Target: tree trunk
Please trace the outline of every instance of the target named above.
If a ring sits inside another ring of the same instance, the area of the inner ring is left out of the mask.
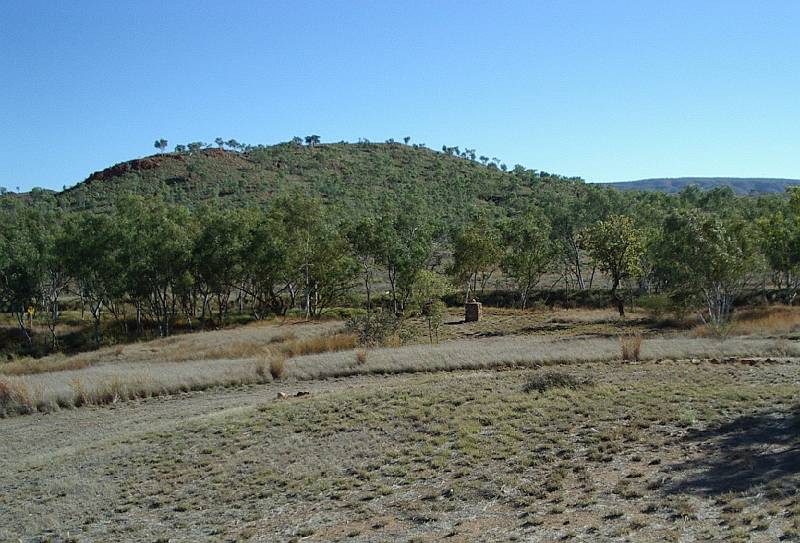
[[[391,293],[392,297],[394,314],[397,315],[398,313],[398,302],[396,292],[396,270],[390,267],[388,270],[388,277],[390,285]]]
[[[16,314],[19,326],[25,338],[29,348],[32,348],[32,338],[28,330],[25,325],[25,319],[24,321],[25,312],[24,307],[21,311]]]
[[[623,318],[625,317],[624,306],[624,299],[618,294],[618,289],[620,282],[619,278],[615,278],[611,291],[611,295],[613,302],[616,306],[620,317]]]
[[[369,264],[365,262],[363,265],[364,271],[364,281],[366,293],[367,310],[365,332],[367,341],[371,340],[370,339],[371,311],[371,272],[369,268]]]

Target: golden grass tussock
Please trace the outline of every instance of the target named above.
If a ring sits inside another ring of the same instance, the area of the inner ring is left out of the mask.
[[[89,366],[91,362],[85,358],[79,357],[66,357],[61,355],[51,357],[44,359],[24,358],[3,364],[0,364],[0,374],[11,376],[29,375],[33,374],[82,369]]]
[[[340,333],[327,335],[289,341],[281,346],[281,350],[288,358],[320,353],[333,352],[354,349],[358,344],[358,339],[354,334]]]
[[[785,306],[776,306],[771,308],[749,310],[741,312],[733,322],[732,331],[735,335],[768,335],[790,333],[800,331],[800,308]]]
[[[696,326],[689,334],[693,337],[708,337],[715,338],[731,336],[772,336],[800,332],[800,307],[778,305],[768,307],[748,309],[736,313],[732,321],[723,325],[713,327],[705,324]]]
[[[25,414],[33,412],[35,406],[35,402],[26,385],[14,379],[0,378],[0,416],[5,416],[13,414]]]
[[[274,380],[278,380],[282,378],[285,372],[285,359],[281,357],[277,357],[270,360],[269,368],[270,374]]]
[[[640,361],[641,348],[643,339],[641,335],[635,335],[633,336],[620,336],[619,340],[620,342],[622,361]]]
[[[292,332],[289,332],[284,334],[275,336],[269,339],[267,343],[272,344],[283,343],[289,341],[296,340],[297,338],[296,334]]]

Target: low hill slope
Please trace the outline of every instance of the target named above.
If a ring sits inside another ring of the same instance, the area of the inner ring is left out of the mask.
[[[496,166],[422,147],[395,143],[321,144],[310,146],[285,143],[269,147],[260,146],[244,152],[213,149],[156,155],[121,163],[91,175],[84,181],[60,193],[40,192],[38,198],[54,199],[58,206],[70,209],[104,209],[123,194],[158,195],[170,202],[193,206],[209,202],[231,206],[260,205],[278,192],[301,191],[317,195],[347,211],[357,212],[375,209],[381,199],[394,199],[401,206],[428,207],[441,217],[458,217],[471,206],[506,207],[518,198],[530,194],[532,187],[543,179],[566,179],[555,175],[518,168],[510,173]]]

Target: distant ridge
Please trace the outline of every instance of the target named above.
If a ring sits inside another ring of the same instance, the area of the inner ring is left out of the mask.
[[[671,193],[679,192],[688,186],[696,186],[703,190],[708,190],[718,187],[730,187],[738,195],[744,195],[774,193],[783,193],[787,186],[800,185],[800,179],[768,178],[741,178],[719,177],[684,177],[682,178],[657,178],[623,182],[601,183],[606,186],[621,190],[653,191]]]

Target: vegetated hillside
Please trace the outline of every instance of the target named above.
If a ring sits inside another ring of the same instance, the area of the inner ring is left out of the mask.
[[[563,178],[518,167],[512,172],[505,172],[495,163],[483,164],[474,160],[417,146],[394,143],[346,143],[307,145],[285,143],[272,146],[260,146],[241,152],[209,148],[191,152],[167,153],[121,163],[91,175],[85,181],[60,193],[41,191],[32,198],[54,199],[58,206],[70,209],[104,209],[124,194],[159,195],[169,202],[193,206],[206,202],[233,206],[258,205],[280,192],[301,191],[320,196],[346,211],[365,212],[373,209],[387,198],[400,204],[427,207],[439,216],[453,217],[472,206],[508,206],[515,199],[530,193],[532,187],[541,180]]]
[[[623,182],[606,183],[602,184],[620,190],[655,191],[669,193],[676,193],[690,186],[695,186],[703,190],[708,190],[719,187],[730,187],[738,195],[744,195],[774,193],[783,193],[788,186],[800,185],[800,179],[760,178],[692,177],[685,178],[657,178]]]

